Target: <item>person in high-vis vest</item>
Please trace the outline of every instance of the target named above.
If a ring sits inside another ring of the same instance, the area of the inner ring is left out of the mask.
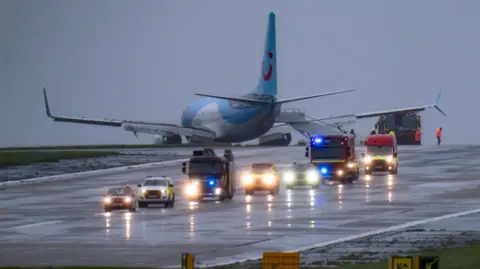
[[[370,133],[370,135],[376,135],[376,129],[374,128],[373,127]]]
[[[416,142],[420,142],[421,140],[421,134],[420,129],[417,129],[415,133],[415,140]]]
[[[392,129],[389,133],[389,135],[395,135],[394,131]]]
[[[443,129],[442,128],[441,126],[439,129],[438,127],[436,131],[437,145],[440,145],[441,141],[441,137]]]

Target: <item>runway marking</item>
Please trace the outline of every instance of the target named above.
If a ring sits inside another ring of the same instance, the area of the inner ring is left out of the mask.
[[[50,221],[34,223],[30,224],[22,225],[18,226],[10,227],[10,229],[23,229],[35,227],[47,225],[52,224],[62,223],[63,221],[58,220],[56,221]]]
[[[289,252],[299,252],[311,249],[318,248],[354,240],[384,233],[397,231],[415,226],[447,219],[480,213],[480,208],[477,209],[444,215],[436,217],[415,221],[376,230],[355,235],[341,238],[329,241],[307,246],[295,249],[289,250],[283,250]],[[245,262],[249,260],[257,260],[262,258],[263,253],[258,253],[254,254],[248,255],[232,260],[228,260],[224,262],[210,263],[203,263],[196,266],[200,268],[222,266],[230,264],[237,263]],[[179,267],[178,266],[170,266],[167,268]],[[242,255],[236,255],[237,258]]]

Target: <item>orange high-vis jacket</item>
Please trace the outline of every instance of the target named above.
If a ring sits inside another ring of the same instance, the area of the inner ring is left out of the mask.
[[[417,129],[415,133],[415,141],[417,141],[417,142],[421,140],[421,134],[420,130]]]
[[[442,132],[443,131],[439,129],[441,128],[437,128],[436,133],[436,137],[441,137]]]

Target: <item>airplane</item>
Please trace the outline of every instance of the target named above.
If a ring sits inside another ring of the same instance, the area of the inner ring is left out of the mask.
[[[446,116],[444,112],[438,107],[439,95],[436,104],[406,108],[337,116],[317,119],[313,118],[292,120],[281,109],[282,104],[345,93],[357,90],[351,89],[285,99],[277,99],[277,65],[275,13],[271,12],[269,16],[261,72],[257,86],[253,92],[236,97],[231,97],[212,94],[194,93],[201,98],[188,105],[183,111],[180,125],[164,123],[126,120],[94,119],[71,117],[53,116],[50,109],[45,88],[43,89],[46,112],[47,116],[55,121],[117,127],[123,127],[124,130],[133,132],[136,137],[138,133],[145,133],[157,135],[167,138],[165,142],[169,144],[182,144],[181,136],[185,136],[188,143],[222,142],[220,143],[240,143],[258,138],[274,128],[285,125],[289,125],[302,134],[306,136],[326,128],[318,123],[333,119],[344,118],[366,118],[389,114],[423,110],[434,107]]]
[[[46,112],[47,116],[55,121],[96,125],[119,127],[132,132],[137,136],[137,133],[147,133],[170,138],[169,143],[178,144],[182,142],[181,136],[185,136],[188,142],[213,142],[238,143],[255,139],[268,132],[277,121],[283,104],[309,99],[322,97],[355,91],[355,89],[344,90],[285,99],[277,99],[277,64],[275,15],[272,11],[269,15],[261,72],[257,86],[253,92],[237,97],[231,97],[211,94],[195,93],[195,95],[202,97],[189,105],[184,109],[181,118],[181,125],[153,122],[124,120],[94,119],[56,116],[52,115],[49,105],[45,88],[43,89]]]

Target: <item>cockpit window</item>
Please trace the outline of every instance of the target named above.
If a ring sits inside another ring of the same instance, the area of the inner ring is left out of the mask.
[[[165,179],[152,179],[150,180],[146,180],[143,186],[167,186],[168,184],[167,180]]]
[[[127,189],[125,188],[110,188],[107,193],[108,195],[115,196],[123,196],[128,194],[129,193]]]

